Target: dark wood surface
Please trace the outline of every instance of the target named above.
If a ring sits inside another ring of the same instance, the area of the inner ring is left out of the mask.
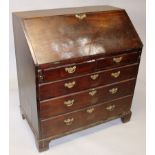
[[[119,51],[115,53],[108,53],[108,55],[100,54],[92,55],[81,57],[69,59],[66,59],[62,61],[59,61],[52,63],[41,64],[37,66],[38,70],[48,70],[58,68],[62,68],[66,66],[85,63],[88,62],[100,59],[104,59],[106,60],[111,59],[111,61],[107,61],[108,63],[106,67],[105,65],[105,68],[109,68],[114,66],[127,65],[128,63],[128,61],[126,61],[119,63],[115,64],[117,63],[109,63],[113,61],[112,60],[111,58],[121,56],[121,55],[124,56],[129,55],[133,53],[137,53],[137,55],[140,55],[136,58],[136,57],[133,57],[132,61],[130,58],[129,61],[130,59],[129,63],[132,63],[133,60],[133,63],[140,60],[141,52],[142,52],[142,48],[137,48],[139,49],[132,49],[124,51]],[[135,61],[134,58],[135,58],[137,59]]]
[[[123,123],[129,122],[131,115],[131,105],[134,92],[142,48],[142,43],[125,10],[107,6],[98,6],[93,7],[88,7],[64,9],[59,9],[43,11],[31,11],[14,13],[13,18],[18,78],[21,113],[23,118],[27,120],[35,136],[36,145],[39,151],[44,151],[48,149],[50,140],[99,124],[112,119],[120,117]],[[82,19],[77,18],[78,13],[85,18]]]
[[[75,14],[71,15],[64,15],[45,17],[27,18],[23,20],[23,24],[27,38],[31,41],[30,43],[37,62],[37,64],[43,64],[47,63],[63,61],[63,60],[87,56],[90,55],[102,54],[107,55],[111,53],[115,53],[119,51],[124,51],[132,49],[137,49],[142,47],[142,44],[133,26],[124,10],[114,10],[112,11],[101,12],[91,13],[86,13],[86,18],[80,20],[75,17]]]
[[[114,69],[112,70],[108,70],[101,72],[95,72],[94,74],[90,74],[85,76],[73,78],[61,81],[43,84],[40,84],[39,89],[39,100],[42,100],[51,98],[63,95],[67,95],[69,93],[77,92],[83,90],[89,89],[90,88],[94,88],[100,85],[104,85],[114,83],[123,80],[136,77],[137,75],[138,68],[138,64],[136,64],[136,65],[128,67]],[[95,76],[93,75],[98,75],[98,77],[96,80],[92,80],[92,76]],[[72,88],[68,87],[66,87],[66,84],[72,86]],[[117,73],[118,77],[114,77]]]
[[[40,102],[40,117],[41,119],[45,119],[50,117],[76,110],[81,108],[95,104],[101,103],[107,101],[118,98],[124,96],[128,95],[132,95],[135,87],[135,80],[131,80],[123,82],[120,83],[107,86],[97,87],[95,89],[91,89],[84,91],[72,94],[67,95],[67,96],[55,98],[54,99],[46,100]],[[69,107],[64,104],[65,101],[69,101],[67,100],[74,100],[74,101],[73,105]],[[118,90],[119,91],[114,94],[112,94],[108,91],[114,88],[117,88]],[[93,96],[92,97],[89,93],[93,91],[94,90],[96,91],[96,94]],[[125,88],[127,87],[128,89]]]
[[[53,81],[66,78],[74,77],[74,76],[86,74],[101,70],[102,70],[114,67],[118,67],[124,65],[129,65],[130,63],[132,64],[137,62],[138,64],[139,60],[140,54],[139,52],[134,52],[127,54],[123,54],[115,56],[109,57],[105,57],[103,58],[101,57],[97,59],[94,58],[94,59],[81,63],[76,63],[63,66],[56,67],[43,69],[40,70],[39,68],[38,73],[38,79],[40,83]],[[67,72],[65,69],[76,67],[74,72],[72,73]],[[121,61],[118,63],[117,63],[113,60],[121,58]],[[41,75],[41,79],[40,77]]]
[[[44,137],[42,138],[55,136],[65,132],[70,131],[74,129],[83,127],[89,124],[103,120],[105,120],[111,117],[116,116],[119,114],[121,114],[125,111],[129,111],[131,106],[132,96],[128,97],[125,97],[121,99],[116,100],[102,104],[100,104],[88,107],[78,111],[70,113],[55,117],[55,118],[42,121],[41,125],[42,129],[42,135]],[[71,119],[73,118],[71,125],[66,125],[66,122],[65,124],[64,120]],[[113,106],[116,107],[112,110],[107,110],[109,106]],[[92,108],[94,108],[94,111],[91,113],[87,112]]]
[[[21,24],[21,19],[14,14],[13,15],[13,27],[15,44],[16,54],[17,70],[18,84],[19,94],[20,104],[20,108],[22,116],[26,118],[31,128],[37,139],[39,139],[40,134],[39,131],[39,123],[37,106],[37,102],[36,97],[37,99],[36,88],[36,67],[33,60],[23,31]]]
[[[73,77],[78,75],[87,74],[95,71],[96,67],[96,63],[95,60],[90,61],[81,63],[79,63],[71,64],[63,66],[51,68],[47,68],[42,70],[38,70],[38,78],[40,82],[41,83],[46,82],[53,81],[66,78],[67,77]],[[71,73],[69,73],[64,69],[74,68],[72,67],[76,67],[75,72]],[[40,75],[43,76],[43,80],[40,79]],[[41,74],[39,73],[42,72]]]
[[[115,67],[119,66],[132,64],[138,62],[139,62],[140,59],[139,58],[141,54],[140,52],[132,52],[128,54],[126,54],[118,55],[106,58],[99,57],[101,58],[97,59],[97,64],[96,69],[98,70],[105,69],[111,67]],[[114,60],[120,59],[121,57],[121,61],[119,62],[115,62]]]

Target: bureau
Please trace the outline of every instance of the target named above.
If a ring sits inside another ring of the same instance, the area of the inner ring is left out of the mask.
[[[49,147],[49,142],[53,139],[91,127],[113,119],[120,118],[123,123],[128,122],[131,116],[131,107],[142,49],[143,45],[138,35],[125,10],[109,6],[96,6],[92,7],[86,7],[35,11],[17,12],[13,13],[13,23],[18,79],[20,103],[20,109],[23,119],[26,119],[34,134],[37,147],[39,151],[46,151]]]

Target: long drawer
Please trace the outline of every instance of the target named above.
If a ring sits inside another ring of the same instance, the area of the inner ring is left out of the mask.
[[[103,85],[114,83],[119,81],[128,79],[133,78],[137,76],[138,68],[138,64],[133,64],[135,65],[131,65],[123,67],[107,70],[99,72],[95,72],[95,73],[84,76],[82,76],[65,80],[61,81],[44,84],[40,84],[39,89],[39,99],[42,100],[59,96],[68,94],[69,93],[77,92],[83,90],[90,89],[88,88],[93,88],[98,86]]]
[[[58,67],[52,68],[45,68],[38,71],[38,78],[40,83],[42,83],[59,80],[61,79],[68,78],[76,76],[94,72],[95,70],[97,71],[102,69],[106,69],[110,67],[116,67],[133,63],[139,62],[139,60],[140,52],[132,52],[128,54],[123,54],[115,56],[111,56],[97,59],[92,59],[88,61],[80,63],[70,64]]]
[[[66,96],[56,98],[48,100],[41,101],[40,104],[40,118],[43,119],[44,119],[61,114],[69,112],[85,107],[99,103],[103,103],[103,102],[107,101],[121,97],[128,95],[133,94],[135,85],[135,79],[131,79],[131,80],[124,81],[119,83],[106,86],[98,87],[94,88],[96,89],[91,89],[84,91],[76,93],[71,94]]]
[[[64,134],[73,130],[78,129],[82,127],[84,128],[85,126],[98,122],[102,120],[106,120],[112,117],[123,114],[123,112],[126,112],[130,110],[132,100],[132,96],[128,96],[117,100],[115,100],[102,104],[95,105],[75,112],[73,112],[59,116],[56,117],[51,119],[41,121],[41,128],[42,136],[43,138],[55,136],[59,135]]]

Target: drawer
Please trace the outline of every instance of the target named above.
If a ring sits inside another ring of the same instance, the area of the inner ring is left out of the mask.
[[[133,63],[139,62],[139,58],[140,52],[134,52],[127,54],[123,54],[111,57],[107,57],[98,59],[97,60],[93,59],[89,61],[82,63],[72,64],[65,66],[58,67],[52,68],[43,69],[38,71],[38,78],[39,83],[44,83],[52,81],[56,81],[61,79],[68,78],[76,76],[90,73],[104,69],[112,67],[117,67],[123,65],[127,65]]]
[[[55,97],[57,96],[66,95],[69,93],[72,93],[84,90],[91,88],[97,87],[97,86],[109,84],[114,83],[119,81],[128,79],[133,78],[137,76],[138,68],[138,64],[134,64],[134,65],[125,66],[125,67],[118,68],[107,70],[102,71],[100,72],[96,72],[92,74],[84,75],[86,76],[77,77],[69,79],[63,81],[53,82],[45,84],[40,84],[39,89],[40,100],[42,100]]]
[[[105,69],[110,67],[114,67],[123,65],[127,65],[133,63],[139,62],[140,58],[139,59],[140,53],[141,52],[134,52],[127,54],[123,54],[111,57],[107,57],[98,59],[97,62],[97,70]]]
[[[38,71],[39,81],[40,83],[52,81],[59,80],[65,78],[73,77],[77,75],[82,74],[90,73],[94,71],[96,67],[96,62],[95,60],[92,60],[82,63],[68,65],[60,67],[53,68],[49,68],[41,70]]]
[[[130,110],[132,100],[132,96],[128,96],[117,100],[115,100],[101,104],[96,105],[88,107],[78,111],[69,113],[70,114],[65,114],[60,116],[54,117],[54,118],[41,121],[41,126],[42,138],[50,137],[54,137],[65,133],[68,132],[79,129],[83,127],[83,128],[91,124],[106,120],[113,117],[118,116],[123,114],[123,112],[126,112]]]
[[[135,83],[135,78],[134,80],[130,80],[115,84],[101,87],[98,87],[94,89],[89,89],[89,90],[76,93],[65,96],[52,99],[48,100],[41,101],[40,104],[40,118],[43,119],[44,119],[69,112],[92,105],[99,103],[102,103],[111,100],[116,99],[120,97],[128,95],[132,95],[134,91]]]

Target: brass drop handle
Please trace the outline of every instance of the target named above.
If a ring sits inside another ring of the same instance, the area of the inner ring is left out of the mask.
[[[97,90],[93,89],[93,90],[89,92],[90,97],[91,96],[94,96],[97,92]]]
[[[73,67],[66,67],[65,70],[67,73],[71,74],[75,72],[76,70],[76,66],[71,66]]]
[[[71,107],[74,103],[74,99],[70,100],[64,101],[64,105],[68,106],[66,107]]]
[[[113,94],[117,93],[118,89],[119,88],[113,88],[109,90],[109,93]]]
[[[105,110],[112,111],[115,109],[115,105],[111,105],[105,108],[107,109]]]
[[[94,108],[89,108],[88,110],[87,108],[87,113],[91,114],[94,110]]]
[[[77,82],[74,81],[70,82],[64,84],[65,87],[70,89],[74,87],[76,83]]]
[[[120,63],[122,61],[123,57],[114,57],[113,60],[115,63]]]
[[[65,119],[64,122],[67,126],[71,125],[73,123],[74,119],[73,117],[71,118]]]
[[[90,76],[92,80],[96,80],[99,76],[99,74],[95,74]]]
[[[117,72],[115,72],[111,73],[111,76],[115,78],[119,77],[121,72],[119,71]]]
[[[84,20],[82,19],[86,18],[86,14],[84,13],[77,13],[79,14],[75,14],[75,17],[79,19],[80,20]]]

